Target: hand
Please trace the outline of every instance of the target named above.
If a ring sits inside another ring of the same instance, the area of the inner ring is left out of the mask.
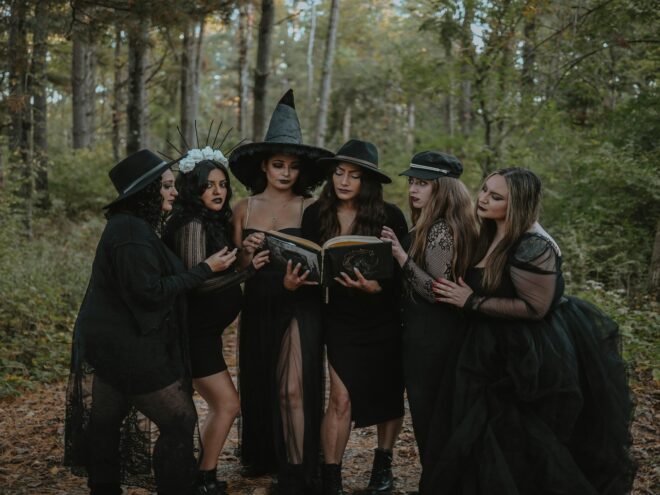
[[[301,267],[300,263],[296,264],[295,269],[290,259],[287,264],[286,274],[283,281],[284,287],[288,290],[293,291],[297,290],[300,286],[305,285],[318,285],[318,282],[310,281],[306,281],[311,271],[307,270],[301,275],[299,275]]]
[[[256,270],[258,270],[264,266],[269,262],[269,252],[268,250],[264,250],[255,255],[252,259],[252,264]]]
[[[467,300],[472,295],[473,291],[464,281],[460,276],[457,284],[449,280],[441,278],[433,282],[432,290],[436,295],[436,301],[451,304],[463,308]]]
[[[265,234],[261,232],[252,233],[243,240],[242,245],[243,250],[249,255],[253,255],[257,249],[259,249],[263,245],[265,238]]]
[[[383,226],[380,239],[385,242],[390,242],[392,245],[392,254],[402,268],[408,258],[408,255],[402,247],[396,235],[392,229],[386,226]]]
[[[236,247],[232,251],[228,251],[228,247],[224,247],[224,248],[207,258],[205,261],[209,266],[213,272],[217,272],[224,271],[232,265],[236,259],[237,251]]]
[[[356,267],[354,270],[358,280],[353,280],[345,272],[340,272],[341,277],[336,277],[333,279],[346,288],[353,288],[372,294],[378,293],[382,291],[382,288],[377,280],[367,280]]]

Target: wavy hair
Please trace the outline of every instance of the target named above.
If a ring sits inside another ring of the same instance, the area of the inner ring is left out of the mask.
[[[360,190],[356,199],[357,213],[349,234],[375,236],[379,236],[387,220],[382,184],[375,175],[364,169],[361,177]],[[331,167],[327,175],[325,184],[318,199],[319,207],[320,237],[321,243],[340,234],[340,226],[337,214],[337,207],[340,201],[335,192],[332,178],[336,167]]]
[[[162,211],[163,198],[160,192],[162,179],[160,175],[156,179],[140,191],[109,207],[104,215],[108,220],[113,216],[120,213],[128,213],[144,220],[153,227],[158,235],[162,232],[165,217]]]
[[[458,178],[442,177],[429,181],[432,188],[431,198],[425,208],[415,208],[410,200],[411,216],[416,231],[409,253],[416,264],[425,269],[426,265],[425,258],[428,234],[435,223],[440,219],[444,219],[449,227],[453,238],[452,275],[457,279],[464,276],[472,262],[475,252],[478,233],[477,223],[470,195],[465,185]]]
[[[505,179],[508,190],[508,201],[504,225],[505,232],[503,237],[487,258],[484,271],[483,284],[487,291],[492,292],[500,285],[503,273],[507,264],[509,251],[526,231],[538,220],[542,193],[542,185],[538,176],[528,169],[514,167],[500,169],[488,175],[482,183],[482,187],[489,178],[495,175],[500,175]],[[481,260],[487,253],[496,233],[496,224],[494,220],[488,219],[479,219],[480,227],[475,262]]]
[[[231,181],[230,176],[226,168],[218,162],[213,160],[202,160],[196,164],[194,168],[186,174],[180,173],[176,180],[176,187],[179,194],[174,206],[174,210],[167,225],[167,233],[174,232],[193,219],[197,219],[201,221],[207,236],[207,252],[214,252],[227,245],[231,250],[234,246],[230,235],[232,211],[230,203],[232,196]],[[227,194],[221,210],[216,212],[209,209],[204,205],[201,197],[206,190],[208,178],[211,172],[217,169],[224,173],[227,183]]]

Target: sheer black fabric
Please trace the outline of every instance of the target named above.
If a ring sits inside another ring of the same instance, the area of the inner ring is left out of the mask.
[[[244,304],[240,319],[239,366],[239,383],[241,399],[240,436],[240,461],[260,471],[273,471],[287,463],[302,464],[306,481],[310,484],[318,468],[320,445],[320,428],[323,406],[323,364],[320,301],[316,291],[305,286],[293,293],[283,287],[284,272],[282,268],[267,264],[245,283]],[[294,235],[301,235],[300,228],[285,228],[283,232]],[[250,235],[255,229],[245,229],[244,236]]]
[[[422,477],[422,494],[581,494],[618,495],[630,492],[636,466],[629,455],[632,405],[625,367],[620,356],[620,339],[617,324],[587,302],[563,297],[561,258],[553,241],[544,234],[527,233],[512,250],[509,266],[498,289],[486,295],[481,285],[482,269],[472,269],[466,279],[477,295],[471,300],[471,321],[463,338],[455,347],[440,386],[440,393],[452,395],[450,406],[435,408]]]
[[[452,306],[435,302],[435,295],[432,291],[432,282],[439,277],[453,279],[451,265],[454,252],[454,244],[451,230],[444,219],[439,219],[428,232],[423,269],[409,257],[403,268],[403,277],[404,281],[402,350],[404,378],[415,437],[422,462],[425,458],[425,452],[431,421],[436,407],[448,407],[450,397],[440,395],[440,380],[456,341],[462,336],[466,322],[462,311]],[[413,230],[401,243],[408,250],[417,231]]]
[[[181,393],[192,394],[187,351],[185,291],[195,288],[212,274],[207,264],[201,264],[186,271],[180,261],[161,241],[148,223],[132,215],[118,213],[108,220],[97,249],[88,288],[75,324],[72,346],[71,371],[67,393],[65,429],[65,463],[77,474],[100,472],[101,479],[109,478],[110,470],[98,469],[96,462],[101,451],[96,450],[96,437],[103,449],[119,440],[119,469],[112,468],[113,482],[153,488],[152,451],[159,466],[169,463],[168,455],[174,456],[178,467],[171,474],[160,469],[155,473],[158,479],[171,480],[172,476],[186,478],[188,467],[180,459],[192,457],[192,427],[187,427],[191,413],[194,421],[195,412],[186,406],[193,404],[183,399]],[[164,453],[172,448],[172,438],[183,438],[181,431],[173,429],[168,412],[180,419],[190,439],[169,454]],[[149,418],[165,429],[165,438],[156,445],[170,445],[154,451],[153,441],[159,437]],[[150,412],[159,407],[162,413]]]

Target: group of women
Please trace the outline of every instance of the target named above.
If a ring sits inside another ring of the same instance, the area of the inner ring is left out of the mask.
[[[636,467],[629,454],[632,405],[616,324],[587,302],[564,296],[560,248],[538,223],[542,184],[534,173],[520,168],[501,169],[487,176],[474,205],[460,177],[464,168],[455,156],[433,151],[417,153],[401,175],[408,177],[412,229],[399,208],[383,200],[383,185],[392,181],[380,168],[374,144],[352,139],[335,153],[304,144],[290,90],[277,105],[264,141],[240,145],[227,160],[217,149],[189,150],[180,162],[176,184],[169,164],[145,149],[127,158],[111,169],[110,177],[120,195],[107,208],[107,222],[94,259],[90,282],[75,327],[67,408],[65,461],[77,472],[86,473],[91,494],[121,494],[121,483],[145,485],[153,470],[158,494],[229,494],[226,482],[216,480],[217,461],[233,422],[240,411],[240,455],[243,477],[278,473],[277,493],[342,495],[342,460],[352,427],[377,426],[377,444],[366,495],[393,492],[392,453],[403,421],[405,389],[423,470],[418,491],[424,494],[623,494],[630,490]],[[329,288],[319,287],[297,263],[283,267],[269,262],[265,233],[274,230],[321,242],[346,234],[374,236],[392,245],[393,276],[383,280],[367,280],[359,270],[339,276]],[[222,332],[241,313],[237,392],[222,356]],[[230,176],[226,165],[252,195],[231,207]],[[193,387],[208,404],[208,414],[197,436]],[[324,353],[331,387],[324,412]],[[310,193],[325,181],[317,201]]]

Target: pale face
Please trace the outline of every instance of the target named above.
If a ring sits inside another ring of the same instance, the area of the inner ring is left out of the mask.
[[[268,185],[279,190],[287,190],[292,188],[300,174],[301,161],[299,157],[292,155],[279,154],[271,156],[261,168],[265,173]]]
[[[411,177],[409,177],[409,195],[411,203],[413,207],[421,209],[428,205],[432,196],[432,185],[430,181]]]
[[[485,182],[478,196],[477,207],[477,215],[483,219],[490,219],[496,221],[505,221],[508,204],[508,199],[509,193],[507,184],[505,178],[500,175],[493,175]]]
[[[202,202],[207,209],[214,211],[220,211],[224,205],[225,200],[227,196],[227,179],[225,173],[221,170],[216,168],[210,172],[207,181],[206,188],[201,196]]]
[[[175,187],[175,178],[173,172],[168,169],[161,176],[161,185],[160,192],[162,199],[161,210],[164,212],[168,212],[172,211],[174,203],[178,194],[178,193]]]
[[[360,167],[349,163],[341,162],[336,167],[332,177],[334,189],[335,193],[340,200],[345,201],[351,201],[357,198],[360,192],[362,176],[363,173]]]

